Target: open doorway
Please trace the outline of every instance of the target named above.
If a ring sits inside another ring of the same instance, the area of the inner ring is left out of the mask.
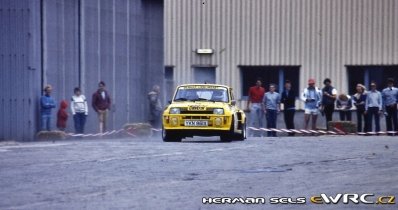
[[[372,81],[376,82],[378,89],[381,90],[386,86],[386,80],[389,78],[394,78],[397,83],[398,79],[398,65],[389,65],[383,66],[347,66],[348,80],[349,94],[355,94],[356,90],[356,85],[359,83],[364,84],[369,90],[369,86]]]
[[[164,74],[165,80],[165,95],[166,101],[168,101],[172,99],[174,92],[174,70],[172,66],[167,66],[166,65]]]
[[[285,80],[290,80],[292,84],[292,88],[297,94],[299,91],[299,74],[300,66],[240,66],[241,76],[242,80],[242,99],[245,100],[247,99],[248,91],[251,86],[253,86],[258,78],[261,78],[264,87],[267,89],[268,85],[272,83],[276,84],[278,93],[282,91]]]

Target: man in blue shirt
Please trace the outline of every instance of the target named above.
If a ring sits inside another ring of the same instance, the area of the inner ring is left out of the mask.
[[[372,119],[374,116],[376,129],[375,131],[378,132],[380,131],[380,116],[382,113],[382,97],[381,93],[375,88],[377,87],[375,82],[372,82],[370,86],[371,86],[371,90],[367,93],[367,96],[365,104],[365,115],[367,115],[368,121],[368,132],[372,132]]]
[[[270,84],[269,87],[269,92],[265,93],[263,99],[263,108],[264,112],[266,115],[267,124],[267,128],[276,128],[277,115],[280,111],[280,94],[276,92],[275,93],[276,86],[275,88],[275,84]],[[276,132],[274,131],[269,131],[267,134],[268,137],[276,137]]]
[[[384,109],[386,116],[386,121],[387,131],[397,131],[398,128],[397,123],[397,104],[398,92],[398,88],[394,87],[394,79],[390,77],[387,81],[387,88],[383,89],[382,94]],[[389,135],[393,135],[391,132]]]
[[[51,130],[51,110],[56,107],[56,105],[55,101],[51,96],[52,88],[50,85],[46,85],[44,89],[44,94],[41,98],[40,100],[41,114],[41,130],[44,131],[46,130],[49,131]]]

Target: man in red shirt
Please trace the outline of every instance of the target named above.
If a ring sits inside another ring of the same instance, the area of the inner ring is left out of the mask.
[[[265,89],[262,87],[262,83],[260,79],[257,79],[256,84],[255,86],[251,87],[250,87],[248,95],[247,108],[249,109],[250,113],[250,126],[255,127],[256,123],[258,124],[258,127],[262,128],[263,126],[263,119],[264,115],[262,107],[262,101],[265,93]],[[251,132],[250,136],[253,136]]]
[[[92,101],[92,106],[94,110],[98,113],[100,134],[106,131],[107,120],[108,110],[110,109],[111,105],[111,99],[108,92],[106,91],[105,87],[105,83],[102,81],[100,81],[98,87],[99,87],[97,91],[93,94]]]

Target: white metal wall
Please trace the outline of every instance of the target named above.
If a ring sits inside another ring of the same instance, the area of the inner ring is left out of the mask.
[[[330,77],[337,88],[342,91],[347,91],[347,78],[345,65],[383,65],[398,64],[398,0],[393,0],[165,0],[165,65],[174,66],[175,71],[174,78],[177,84],[192,82],[192,65],[212,65],[217,66],[217,82],[233,86],[239,97],[241,85],[239,65],[300,65],[300,89],[304,88],[306,81],[309,77],[314,77],[320,87],[324,77]],[[193,51],[198,48],[212,48],[216,52],[212,55],[200,56]]]

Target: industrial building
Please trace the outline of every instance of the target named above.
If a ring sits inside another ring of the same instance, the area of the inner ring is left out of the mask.
[[[286,79],[292,80],[294,89],[301,91],[309,78],[315,78],[318,86],[322,86],[322,79],[329,77],[339,92],[353,93],[356,83],[369,84],[373,79],[382,87],[387,77],[398,78],[398,1],[394,0],[163,0],[0,0],[0,83],[2,90],[0,94],[0,140],[32,140],[39,127],[39,101],[44,84],[52,84],[54,88],[53,96],[58,102],[63,99],[69,100],[75,86],[80,86],[91,104],[91,96],[100,80],[104,80],[113,100],[108,129],[118,129],[128,122],[145,122],[148,118],[147,93],[156,83],[164,88],[164,101],[170,99],[176,85],[187,83],[205,82],[229,85],[234,88],[236,97],[243,108],[247,97],[247,90],[259,76],[266,84],[275,83],[280,87]],[[91,107],[85,132],[97,132],[97,117]],[[71,118],[68,123],[68,132],[74,131]],[[302,104],[297,101],[298,109]]]
[[[163,0],[157,0],[0,0],[0,84],[2,91],[0,91],[0,140],[33,140],[40,126],[39,113],[39,99],[44,85],[49,84],[53,86],[53,96],[58,104],[63,99],[70,101],[74,87],[80,86],[89,103],[89,113],[86,125],[86,133],[98,132],[98,122],[97,115],[91,107],[91,96],[98,87],[98,82],[103,79],[112,98],[112,106],[109,117],[109,129],[118,129],[128,122],[147,122],[147,94],[155,84],[163,85]],[[67,132],[73,132],[73,118],[69,116]],[[53,119],[52,126],[55,130],[55,115],[57,110],[53,110]]]
[[[208,81],[233,86],[238,99],[245,102],[249,86],[254,85],[256,78],[260,76],[265,84],[274,83],[281,85],[285,79],[292,80],[295,90],[300,91],[307,85],[308,78],[315,78],[318,86],[322,86],[323,79],[328,77],[340,93],[354,93],[357,82],[367,85],[373,80],[379,83],[379,88],[383,87],[387,77],[398,77],[398,1],[394,0],[166,0],[165,5],[165,61],[166,71],[174,80],[174,84]]]

